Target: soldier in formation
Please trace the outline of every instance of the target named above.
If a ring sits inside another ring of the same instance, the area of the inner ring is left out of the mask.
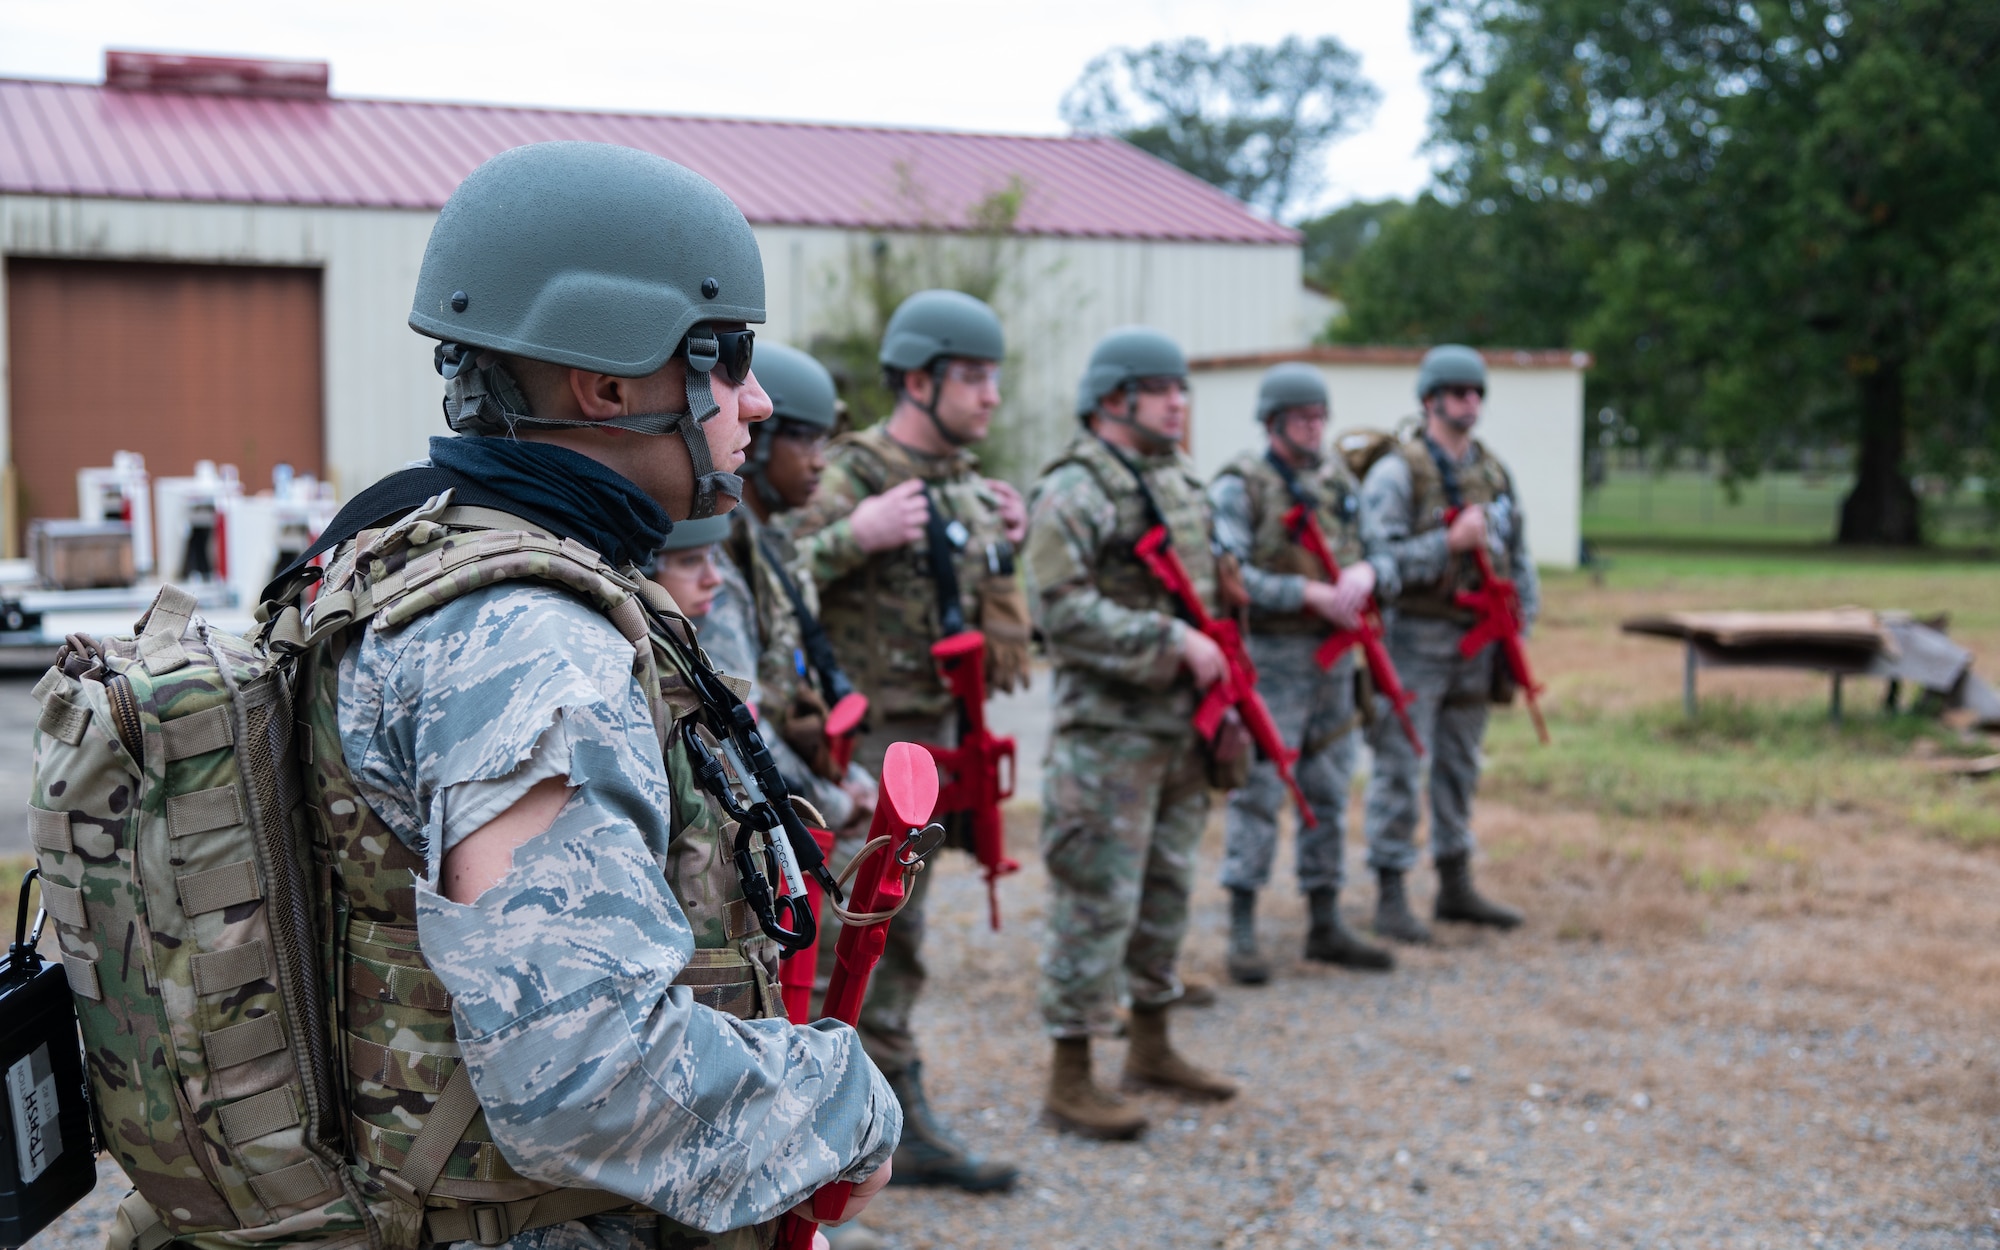
[[[1090,1041],[1117,1032],[1121,988],[1131,1001],[1125,1082],[1204,1099],[1227,1099],[1237,1093],[1234,1083],[1187,1060],[1169,1042],[1169,1008],[1184,993],[1176,965],[1187,924],[1196,846],[1208,812],[1210,779],[1204,745],[1190,723],[1200,691],[1224,676],[1225,660],[1215,642],[1177,617],[1175,602],[1140,562],[1134,545],[1157,525],[1165,525],[1209,610],[1222,611],[1206,495],[1179,446],[1188,424],[1186,360],[1177,343],[1155,330],[1129,327],[1097,343],[1079,387],[1077,412],[1085,427],[1034,485],[1025,563],[1032,604],[1055,665],[1055,721],[1045,780],[1041,845],[1052,895],[1040,980],[1042,1017],[1055,1049],[1045,1113],[1059,1127],[1102,1139],[1130,1139],[1146,1128],[1144,1112],[1092,1076]]]
[[[1481,413],[1486,384],[1485,360],[1471,347],[1447,345],[1429,350],[1421,361],[1417,389],[1423,412],[1421,425],[1404,433],[1367,471],[1362,490],[1362,534],[1368,548],[1388,553],[1400,573],[1401,588],[1388,634],[1391,658],[1415,701],[1409,709],[1429,764],[1430,849],[1440,877],[1433,918],[1511,930],[1522,922],[1520,912],[1482,896],[1473,885],[1471,807],[1479,777],[1480,749],[1491,702],[1506,700],[1511,676],[1491,645],[1467,657],[1459,645],[1473,619],[1454,596],[1479,584],[1475,552],[1486,547],[1496,576],[1516,579],[1525,626],[1532,625],[1538,605],[1538,583],[1525,541],[1524,517],[1505,465],[1471,434]],[[1381,936],[1410,945],[1429,941],[1432,933],[1409,905],[1405,877],[1417,865],[1416,831],[1422,763],[1392,717],[1378,717],[1369,733],[1374,763],[1364,802],[1368,859],[1380,883],[1374,929]]]
[[[626,1247],[768,1245],[768,1223],[832,1180],[859,1181],[852,1213],[886,1180],[902,1117],[895,1097],[848,1029],[787,1024],[775,994],[775,948],[753,920],[680,735],[654,719],[685,709],[705,667],[680,609],[642,584],[655,549],[732,504],[748,430],[771,411],[751,372],[751,323],[764,319],[762,261],[743,215],[708,181],[661,158],[607,145],[560,143],[514,149],[476,170],[445,204],[425,254],[411,325],[439,340],[453,438],[433,439],[431,466],[484,504],[438,512],[396,541],[373,539],[365,560],[348,544],[335,553],[331,583],[349,593],[471,530],[553,533],[600,555],[598,575],[651,604],[635,678],[634,641],[597,604],[542,580],[503,580],[471,590],[393,630],[372,623],[338,662],[339,783],[362,800],[336,832],[336,876],[376,967],[394,965],[403,1002],[368,1046],[407,1047],[412,1028],[435,1027],[425,1051],[457,1049],[473,1101],[402,1076],[352,1092],[371,1173],[415,1163],[383,1152],[415,1123],[463,1105],[470,1121],[441,1141],[448,1161],[432,1195],[427,1240]]]
[[[1259,688],[1289,749],[1299,752],[1295,773],[1317,823],[1297,829],[1297,883],[1307,899],[1310,921],[1303,952],[1307,959],[1384,972],[1394,966],[1390,952],[1366,942],[1347,927],[1339,912],[1349,788],[1357,753],[1356,650],[1346,650],[1330,669],[1322,670],[1314,655],[1330,630],[1355,628],[1371,597],[1393,598],[1397,566],[1384,550],[1365,548],[1361,536],[1359,486],[1340,457],[1324,454],[1331,407],[1324,379],[1310,364],[1274,366],[1261,380],[1256,411],[1268,439],[1262,453],[1245,453],[1225,466],[1209,487],[1217,544],[1239,561],[1249,602],[1249,652],[1259,672]],[[1260,759],[1228,800],[1223,883],[1230,893],[1229,975],[1239,984],[1265,984],[1271,967],[1259,948],[1255,926],[1257,894],[1270,880],[1284,790],[1274,764]],[[1341,571],[1331,582],[1286,520],[1295,505],[1313,514]]]
[[[873,772],[895,740],[953,746],[958,732],[956,707],[930,652],[935,642],[970,628],[986,634],[989,688],[1002,693],[1026,682],[1029,638],[1027,613],[1015,569],[1015,550],[1025,530],[1025,506],[1012,485],[981,474],[973,446],[984,439],[998,404],[1005,343],[999,319],[986,303],[957,291],[931,290],[912,295],[897,308],[886,327],[878,358],[895,403],[886,420],[833,440],[825,472],[810,503],[783,519],[819,589],[824,628],[872,710],[855,758]],[[864,1044],[899,1096],[907,1121],[896,1170],[897,1181],[987,1191],[1011,1187],[1019,1173],[1013,1165],[977,1156],[945,1128],[928,1106],[920,1046],[910,1020],[926,976],[922,955],[929,874],[917,876],[910,900],[890,927],[887,947],[871,981],[859,1025]],[[857,837],[836,850],[841,859],[859,846]]]

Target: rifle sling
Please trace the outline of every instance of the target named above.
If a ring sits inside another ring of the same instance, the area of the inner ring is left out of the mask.
[[[1151,526],[1160,528],[1165,535],[1165,547],[1172,548],[1172,529],[1166,522],[1165,516],[1142,473],[1117,447],[1100,435],[1095,435],[1112,457],[1131,475],[1141,497]],[[1175,615],[1188,624],[1194,624],[1192,614],[1178,596],[1170,594]]]
[[[853,688],[838,663],[822,624],[806,604],[797,586],[764,533],[758,532],[753,539],[758,551],[771,568],[776,580],[786,596],[798,624],[807,658],[819,675],[823,694],[830,707]]]
[[[963,632],[966,628],[962,597],[955,565],[955,549],[947,533],[947,523],[927,480],[922,487],[927,508],[926,533],[927,561],[937,597],[940,634],[946,637]]]

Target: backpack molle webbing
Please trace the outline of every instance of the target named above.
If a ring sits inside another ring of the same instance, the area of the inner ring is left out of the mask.
[[[372,1228],[346,1172],[339,1100],[315,955],[315,890],[305,871],[311,855],[298,817],[289,657],[201,624],[191,595],[170,586],[161,591],[135,638],[71,639],[34,691],[43,708],[36,735],[30,822],[79,1015],[101,1138],[144,1196],[121,1211],[121,1228],[143,1248],[176,1234],[197,1245],[241,1245],[272,1238],[337,1244],[371,1239]]]

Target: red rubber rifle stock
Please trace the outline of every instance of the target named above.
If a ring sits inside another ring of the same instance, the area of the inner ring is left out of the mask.
[[[849,893],[849,911],[856,915],[881,917],[866,923],[845,923],[835,946],[836,956],[823,1006],[824,1016],[852,1025],[857,1022],[872,971],[884,950],[890,918],[906,898],[905,871],[920,855],[913,855],[910,838],[929,823],[939,796],[938,772],[922,749],[908,742],[891,743],[883,764],[878,800],[861,864]],[[852,1194],[852,1184],[836,1181],[816,1191],[811,1200],[811,1219],[791,1211],[782,1217],[777,1239],[778,1250],[811,1250],[817,1224],[839,1219]]]
[[[934,644],[931,650],[941,678],[959,707],[959,744],[952,748],[923,744],[945,776],[938,802],[939,815],[964,814],[970,828],[972,849],[984,872],[989,899],[989,922],[995,932],[1001,928],[997,880],[1020,869],[1020,864],[1006,854],[1001,804],[1014,794],[1016,739],[992,735],[986,721],[985,638],[981,632],[966,630],[951,635]]]
[[[1499,643],[1503,659],[1516,683],[1520,686],[1541,744],[1551,742],[1538,701],[1544,687],[1535,681],[1521,637],[1522,617],[1518,593],[1513,580],[1497,577],[1484,541],[1471,551],[1482,583],[1477,589],[1456,592],[1457,605],[1474,613],[1477,619],[1459,643],[1461,654],[1469,658],[1491,643]],[[1465,508],[1461,506],[1447,509],[1444,522],[1448,527]]]
[[[1301,822],[1308,828],[1317,824],[1291,768],[1298,754],[1288,749],[1257,689],[1257,671],[1249,656],[1235,620],[1211,618],[1180,559],[1165,523],[1157,523],[1135,544],[1135,554],[1179,605],[1184,618],[1219,646],[1227,663],[1227,673],[1208,688],[1194,718],[1195,729],[1206,739],[1213,741],[1227,712],[1234,707],[1260,751],[1275,765],[1279,775],[1294,797]]]
[[[1352,630],[1337,630],[1324,641],[1316,653],[1316,661],[1323,670],[1330,670],[1346,649],[1360,647],[1373,685],[1388,701],[1418,757],[1425,751],[1406,708],[1415,700],[1402,685],[1383,641],[1383,627],[1378,603],[1372,594],[1361,612],[1359,624]],[[1316,559],[1329,582],[1337,583],[1342,574],[1315,515],[1302,504],[1295,504],[1282,518],[1291,535]]]

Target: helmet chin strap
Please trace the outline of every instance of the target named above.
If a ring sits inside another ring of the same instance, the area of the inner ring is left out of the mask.
[[[444,410],[448,425],[457,433],[491,436],[512,436],[517,429],[614,428],[648,436],[678,433],[687,451],[694,474],[695,499],[688,520],[715,516],[720,498],[742,499],[743,479],[737,474],[719,471],[714,467],[703,425],[720,411],[711,389],[709,372],[716,363],[713,339],[690,339],[685,388],[687,412],[627,414],[601,420],[573,420],[536,417],[529,413],[526,399],[517,382],[492,354],[456,343],[441,343],[435,352],[438,371],[447,380]]]
[[[1149,454],[1160,454],[1174,447],[1177,440],[1159,434],[1139,424],[1136,419],[1139,394],[1136,381],[1127,381],[1119,388],[1126,397],[1125,415],[1114,414],[1104,407],[1100,398],[1098,415],[1111,423],[1123,426],[1131,430],[1142,444],[1142,450]]]
[[[784,496],[769,480],[767,471],[772,452],[773,432],[761,425],[752,436],[752,444],[741,475],[755,490],[759,498],[773,511],[782,510],[785,504]]]
[[[1293,441],[1285,431],[1289,421],[1281,414],[1274,414],[1272,425],[1272,435],[1275,441],[1282,446],[1288,457],[1304,468],[1317,469],[1323,461],[1324,455],[1319,449],[1306,447]]]
[[[932,392],[929,402],[919,407],[929,419],[937,433],[948,445],[962,447],[970,445],[974,440],[962,436],[945,425],[936,411],[941,401],[944,377],[949,367],[948,360],[933,361],[926,371],[932,380]]]

